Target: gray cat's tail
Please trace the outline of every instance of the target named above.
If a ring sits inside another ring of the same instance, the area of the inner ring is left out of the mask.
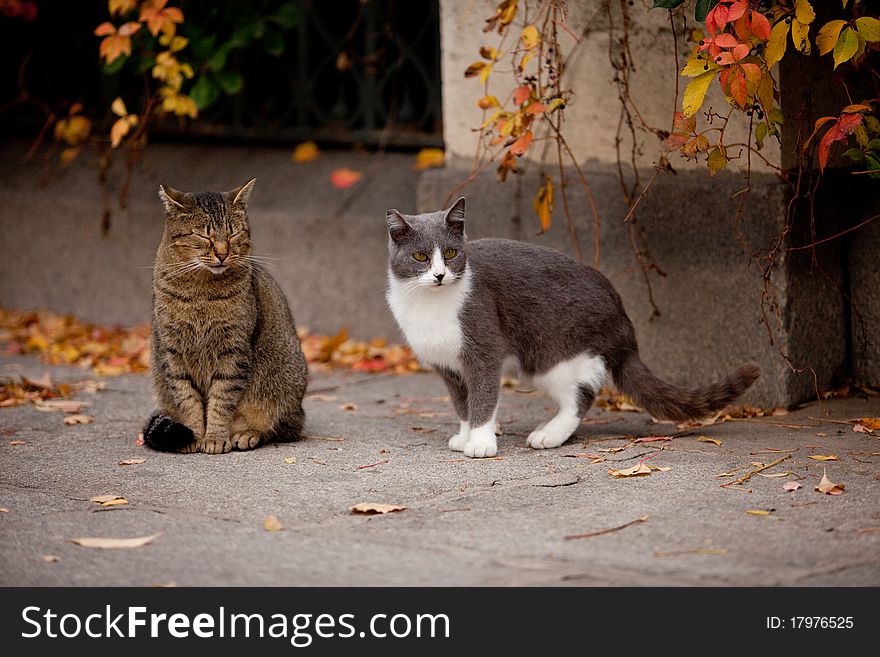
[[[750,387],[760,375],[760,367],[754,363],[744,364],[721,380],[703,387],[692,389],[683,388],[664,382],[651,373],[636,355],[630,355],[613,374],[614,382],[620,391],[630,396],[655,417],[659,419],[681,421],[707,418],[731,403]]]
[[[143,430],[144,442],[148,447],[160,451],[176,452],[183,447],[193,442],[194,435],[191,429],[173,420],[168,416],[156,410],[148,419]]]

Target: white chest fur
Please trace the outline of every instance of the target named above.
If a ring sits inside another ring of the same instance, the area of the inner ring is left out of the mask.
[[[426,287],[402,280],[389,273],[388,303],[410,346],[421,363],[427,366],[443,367],[455,371],[461,371],[462,332],[458,314],[470,292],[472,284],[470,271],[466,269],[460,280],[453,284],[436,287]]]

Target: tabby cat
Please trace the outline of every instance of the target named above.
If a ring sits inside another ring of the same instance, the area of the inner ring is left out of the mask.
[[[740,396],[760,376],[758,366],[748,362],[719,382],[697,389],[683,389],[656,378],[640,360],[633,326],[612,284],[598,271],[547,247],[501,239],[481,239],[469,242],[465,234],[465,201],[462,197],[449,210],[412,216],[390,209],[386,215],[390,239],[388,303],[399,326],[422,364],[435,370],[445,382],[461,425],[448,446],[470,457],[493,457],[497,452],[495,429],[502,367],[510,365],[559,404],[557,415],[531,432],[526,442],[534,449],[558,447],[575,432],[609,373],[617,387],[659,419],[683,420],[707,417]]]
[[[252,254],[247,206],[255,179],[229,192],[184,193],[161,185],[158,191],[168,218],[154,264],[151,347],[153,383],[159,407],[144,426],[144,443],[157,450],[219,454],[235,449],[248,450],[270,440],[293,440],[299,437],[305,419],[301,403],[307,386],[307,367],[289,307],[280,288]]]

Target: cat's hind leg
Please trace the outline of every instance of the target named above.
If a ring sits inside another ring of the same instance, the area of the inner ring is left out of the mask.
[[[604,361],[601,357],[583,354],[574,358],[561,362],[546,372],[534,377],[534,383],[558,403],[559,409],[556,415],[551,420],[535,429],[528,437],[527,444],[535,449],[542,449],[558,447],[568,440],[580,424],[581,419],[589,409],[607,373]]]
[[[261,444],[268,441],[272,423],[265,410],[256,405],[245,403],[236,412],[231,425],[231,437],[233,450],[247,450],[255,448]]]
[[[459,420],[459,431],[449,439],[448,444],[450,450],[463,452],[470,438],[470,424],[468,420],[468,402],[467,387],[460,373],[438,367],[437,371],[446,385],[450,398]]]

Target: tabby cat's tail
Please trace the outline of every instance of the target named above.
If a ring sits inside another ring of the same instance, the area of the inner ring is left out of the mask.
[[[614,374],[614,381],[619,390],[631,397],[655,417],[661,419],[679,421],[693,419],[702,419],[712,415],[732,402],[750,387],[760,375],[760,367],[754,363],[744,364],[720,381],[695,389],[686,389],[664,382],[651,373],[635,354],[624,361]]]
[[[156,411],[148,419],[143,429],[144,443],[153,449],[160,451],[176,452],[181,448],[193,442],[194,438],[193,431],[184,425],[174,421],[168,416]]]

